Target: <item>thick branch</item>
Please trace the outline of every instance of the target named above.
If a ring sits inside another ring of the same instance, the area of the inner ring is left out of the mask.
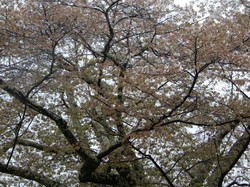
[[[32,147],[42,151],[44,151],[52,153],[58,153],[58,149],[59,148],[55,149],[46,145],[40,144],[32,141],[19,139],[17,143],[20,145]]]
[[[104,151],[100,152],[97,156],[97,158],[101,159],[108,155],[112,152],[118,148],[122,146],[122,142],[119,142],[115,144],[110,146],[109,148]]]
[[[223,139],[237,126],[233,124],[229,124],[225,127],[227,128],[219,129],[218,130],[216,134],[213,138],[211,138],[204,144],[203,149],[210,150],[210,154],[205,155],[205,157],[198,158],[202,160],[200,163],[200,161],[196,164],[189,169],[191,169],[191,173],[193,177],[190,183],[190,186],[201,185],[203,184],[210,174],[209,174],[212,170],[215,164],[219,164],[217,162],[218,157],[214,156],[217,155],[219,150],[218,149],[220,146],[223,140]],[[216,186],[215,184],[216,182],[214,178],[212,178],[213,184],[209,185],[212,186]],[[220,175],[216,172],[217,175],[213,176],[218,178],[220,176],[216,176]],[[218,168],[218,172],[219,170],[219,166],[217,166]]]
[[[24,169],[18,167],[12,166],[9,165],[7,169],[5,166],[5,164],[0,162],[0,172],[4,173],[9,174],[15,175],[29,180],[35,181],[39,183],[48,187],[60,187],[64,186],[64,185],[60,183],[50,179],[47,177],[43,175],[37,173],[30,170]]]
[[[245,131],[243,135],[236,141],[230,150],[222,159],[224,161],[222,167],[221,165],[222,173],[219,179],[218,186],[222,186],[222,185],[224,178],[236,164],[244,152],[245,152],[249,145],[250,141],[250,137],[248,131]],[[250,127],[248,128],[249,130],[250,128]]]
[[[56,154],[60,153],[65,152],[65,154],[72,154],[76,152],[66,152],[66,150],[59,149],[58,147],[51,147],[47,145],[38,143],[33,141],[21,139],[18,139],[16,143],[16,144],[28,147],[31,147],[36,149],[42,151],[49,153],[54,153]],[[9,141],[11,142],[7,142],[3,147],[3,151],[5,152],[13,146],[13,141]]]
[[[111,185],[115,187],[121,187],[119,186],[127,187],[131,187],[125,179],[121,176],[116,174],[112,174],[100,173],[95,172],[87,176],[80,176],[79,178],[81,182],[92,182],[98,184],[106,184]]]

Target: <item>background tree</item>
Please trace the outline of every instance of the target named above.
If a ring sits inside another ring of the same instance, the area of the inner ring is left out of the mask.
[[[249,152],[248,148],[250,140],[249,75],[249,37],[249,9],[246,1],[224,1],[198,5],[194,8],[190,6],[184,8],[176,7],[171,1],[94,0],[20,1],[2,1],[0,20],[0,70],[1,106],[0,130],[1,134],[0,171],[3,175],[0,179],[3,183],[23,183],[30,185],[41,184],[47,186],[107,185],[118,186],[217,186],[249,185]]]

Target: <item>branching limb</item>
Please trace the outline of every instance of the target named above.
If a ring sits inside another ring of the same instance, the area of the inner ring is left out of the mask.
[[[166,173],[161,167],[153,158],[152,156],[147,154],[143,152],[142,151],[131,144],[130,144],[132,147],[134,149],[140,153],[140,154],[144,156],[148,159],[152,161],[152,162],[159,171],[169,184],[171,187],[175,187],[175,186],[172,182],[172,180],[168,177]]]
[[[28,98],[20,91],[10,86],[4,81],[0,78],[0,88],[1,88],[23,104],[37,112],[49,118],[55,122],[57,126],[70,144],[72,145],[82,160],[87,160],[85,159],[91,160],[96,163],[100,162],[95,158],[87,154],[83,148],[81,146],[79,142],[71,131],[70,131],[66,121],[60,116],[57,114],[39,105],[32,101]]]
[[[6,168],[8,168],[8,166],[14,153],[15,149],[16,146],[18,141],[19,135],[20,130],[22,125],[25,118],[25,114],[26,114],[27,107],[25,105],[23,113],[20,120],[16,125],[15,132],[14,131],[15,135],[14,143],[12,149],[12,150],[9,157],[8,162],[7,160]]]

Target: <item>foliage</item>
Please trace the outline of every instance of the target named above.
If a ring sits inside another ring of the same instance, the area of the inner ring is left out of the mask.
[[[250,112],[249,103],[250,83],[249,79],[250,61],[249,6],[245,0],[233,1],[228,0],[197,4],[183,8],[174,5],[171,1],[137,0],[61,0],[53,1],[17,0],[1,2],[0,11],[0,109],[1,158],[0,171],[3,175],[0,179],[3,184],[16,184],[55,186],[93,186],[97,185],[130,186],[231,186],[250,181],[249,159],[250,125]]]

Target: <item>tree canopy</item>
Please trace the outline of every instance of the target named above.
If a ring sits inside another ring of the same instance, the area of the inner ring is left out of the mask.
[[[193,187],[250,186],[250,154],[249,150],[250,134],[250,15],[250,4],[244,0],[226,0],[195,3],[185,7],[178,7],[169,0],[54,0],[14,0],[0,2],[0,182],[5,185],[14,184],[24,184],[28,186],[97,186],[102,185],[122,187],[139,186],[168,186],[173,187],[188,186]]]

